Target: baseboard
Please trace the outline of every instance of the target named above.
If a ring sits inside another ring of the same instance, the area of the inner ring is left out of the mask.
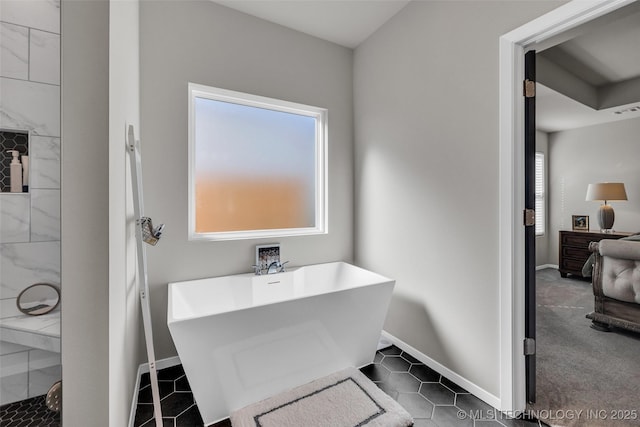
[[[413,347],[387,332],[383,330],[382,337],[408,353],[429,367],[465,389],[486,403],[495,408],[501,408],[501,403],[500,398],[483,389],[472,382],[439,363]]]
[[[536,266],[536,271],[549,268],[558,270],[557,269],[560,267],[558,265],[552,264],[542,264],[544,265]]]
[[[142,372],[142,366],[144,365],[139,365],[137,371],[136,380],[132,396],[132,402],[130,408],[130,413],[128,427],[134,427],[134,421],[137,407],[138,395],[140,384]],[[148,370],[148,363],[147,365],[147,372]]]
[[[145,373],[149,373],[149,367],[148,363],[144,363],[138,366],[137,375],[133,393],[128,426],[130,427],[134,427],[135,416],[136,412],[138,397],[138,393],[140,388],[141,376]],[[159,370],[174,366],[181,364],[181,362],[178,356],[168,358],[156,361],[156,370]]]
[[[178,356],[167,358],[159,360],[156,360],[156,370],[160,370],[164,369],[181,364],[181,362]],[[148,363],[144,363],[139,366],[140,374],[149,373],[149,367]]]

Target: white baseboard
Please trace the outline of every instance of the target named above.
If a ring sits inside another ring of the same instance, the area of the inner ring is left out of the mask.
[[[181,364],[181,362],[178,356],[167,358],[156,361],[156,370],[160,370],[164,369]],[[140,374],[143,374],[149,372],[149,367],[148,363],[144,363],[139,366]]]
[[[138,394],[140,387],[140,383],[142,374],[149,372],[149,367],[148,363],[144,363],[139,366],[137,372],[136,382],[134,387],[129,420],[128,427],[134,427],[135,413],[136,413],[138,398]],[[156,370],[159,370],[174,366],[181,364],[181,362],[178,356],[168,358],[156,361]]]
[[[482,388],[434,360],[418,350],[387,332],[383,330],[382,337],[408,353],[429,367],[461,387],[465,389],[478,398],[495,408],[501,408],[501,399]]]
[[[549,268],[558,270],[557,269],[560,267],[558,265],[552,264],[542,264],[544,265],[536,266],[536,271]]]

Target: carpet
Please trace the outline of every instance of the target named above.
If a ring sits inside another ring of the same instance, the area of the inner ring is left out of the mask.
[[[640,335],[618,329],[608,332],[601,332],[590,328],[591,321],[585,317],[593,308],[593,295],[590,282],[571,278],[562,278],[554,268],[538,271],[536,284],[537,306],[537,402],[528,408],[538,418],[553,426],[572,427],[623,427],[640,425]]]
[[[413,420],[409,413],[354,367],[341,371],[248,406],[232,413],[230,417],[233,427],[350,427],[403,427],[413,425]]]

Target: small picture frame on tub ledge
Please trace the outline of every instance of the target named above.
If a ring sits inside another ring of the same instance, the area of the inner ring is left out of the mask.
[[[572,215],[572,230],[575,231],[588,231],[589,229],[589,216],[585,215]]]
[[[258,245],[256,247],[256,259],[255,265],[260,267],[261,270],[265,270],[274,262],[280,262],[280,243],[274,243],[270,244]]]

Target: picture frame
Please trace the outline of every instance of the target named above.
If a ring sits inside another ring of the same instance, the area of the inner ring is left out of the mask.
[[[263,270],[267,269],[270,264],[274,262],[280,262],[280,243],[271,243],[273,244],[256,245],[256,254],[255,265],[259,267],[262,271]]]
[[[588,231],[589,229],[589,216],[587,215],[572,215],[572,230],[575,231]]]

